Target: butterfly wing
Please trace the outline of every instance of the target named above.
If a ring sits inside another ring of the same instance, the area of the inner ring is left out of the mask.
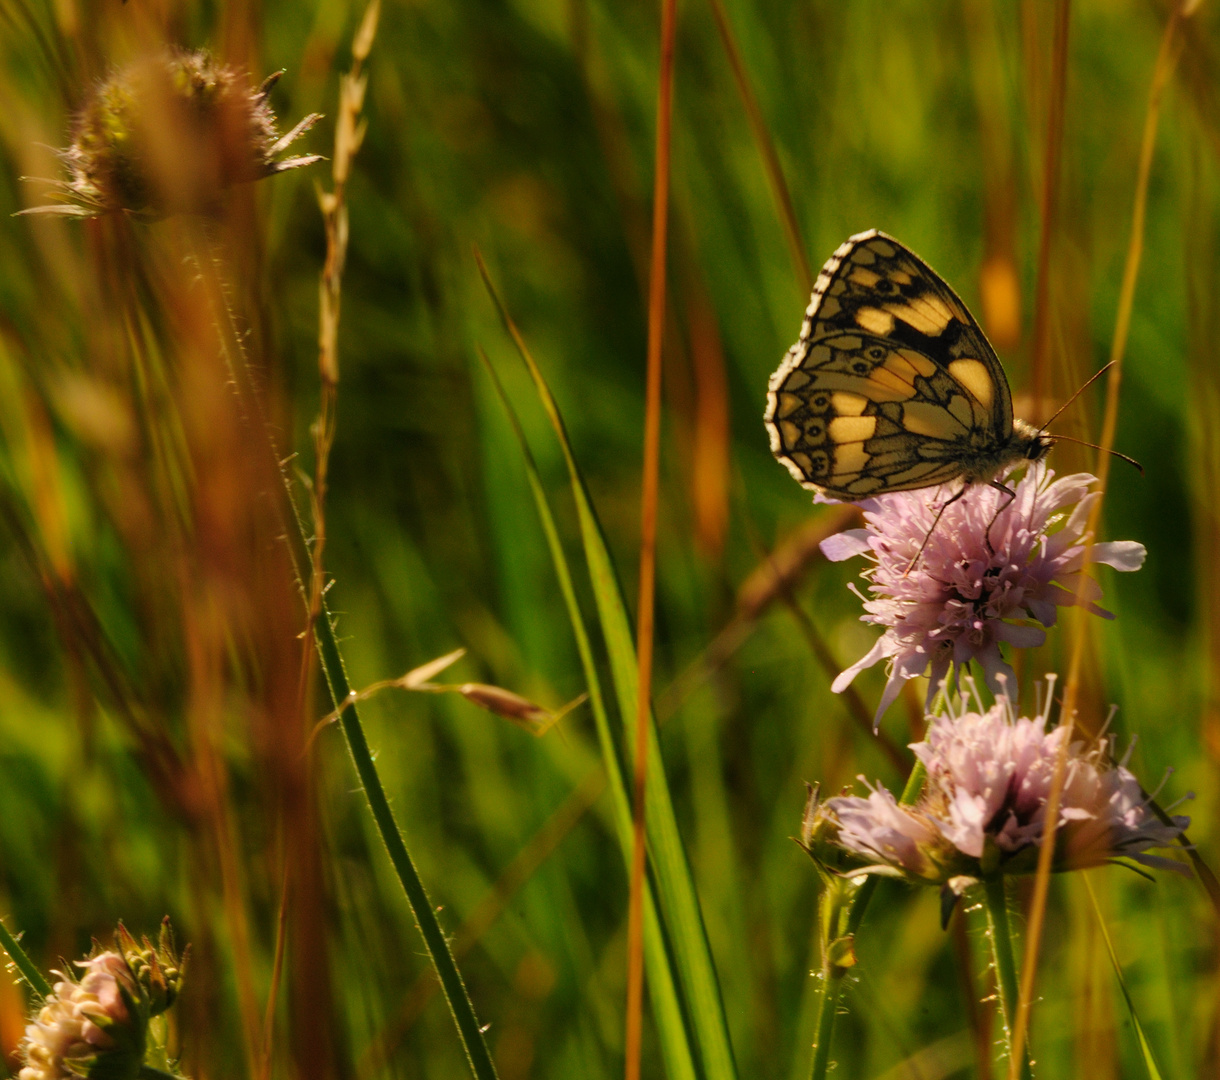
[[[970,473],[974,462],[994,458],[1014,439],[1011,396],[1001,364],[982,331],[952,289],[914,253],[886,235],[874,230],[852,237],[835,252],[818,277],[800,337],[771,379],[765,418],[773,452],[803,486],[849,500],[878,494],[933,486]]]

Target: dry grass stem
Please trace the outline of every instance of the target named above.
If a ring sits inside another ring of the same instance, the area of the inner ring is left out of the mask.
[[[1098,528],[1110,466],[1109,451],[1115,438],[1122,367],[1143,247],[1147,197],[1163,92],[1173,72],[1180,49],[1180,29],[1187,9],[1175,6],[1166,25],[1152,75],[1139,158],[1130,235],[1111,349],[1105,413],[1096,470],[1103,496],[1093,502],[1089,516],[1083,566],[1087,571],[1093,539]],[[1078,593],[1069,667],[1061,710],[1061,722],[1069,731],[1061,742],[1044,818],[1045,826],[1030,905],[1017,1011],[1010,1051],[1009,1080],[1017,1080],[1025,1048],[1033,998],[1062,791],[1076,710],[1087,630],[1086,609],[1081,605],[1085,584],[1083,571]]]
[[[654,629],[655,562],[661,423],[662,357],[666,303],[670,149],[673,97],[673,74],[677,0],[661,0],[660,63],[657,104],[651,262],[649,284],[647,375],[641,502],[639,589],[637,613],[637,656],[638,678],[633,771],[633,837],[628,920],[628,975],[624,1053],[626,1080],[638,1080],[641,1068],[644,962],[645,808]]]

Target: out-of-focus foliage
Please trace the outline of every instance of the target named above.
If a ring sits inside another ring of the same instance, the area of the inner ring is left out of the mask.
[[[236,1076],[258,1065],[287,865],[286,964],[272,1035],[272,1075],[460,1077],[466,1065],[334,729],[305,744],[328,699],[297,695],[303,610],[290,583],[253,428],[234,413],[219,348],[250,358],[288,467],[311,474],[322,228],[313,184],[330,182],[326,162],[233,191],[224,215],[207,222],[9,218],[45,195],[21,176],[56,177],[75,111],[112,67],[166,46],[206,47],[259,80],[287,68],[271,99],[285,130],[313,110],[332,115],[362,3],[0,0],[0,755],[0,911],[43,965],[80,953],[119,918],[139,933],[170,914],[195,964],[176,1019],[185,1072]],[[343,287],[337,425],[327,506],[329,592],[353,686],[390,678],[461,646],[468,650],[446,681],[496,684],[556,710],[585,687],[516,443],[475,351],[484,346],[519,410],[577,566],[577,527],[558,446],[474,268],[477,243],[555,392],[623,579],[634,597],[658,20],[654,3],[585,0],[386,3],[368,69],[367,134],[347,190],[351,239]],[[684,0],[678,38],[655,680],[662,742],[744,1077],[798,1077],[808,1072],[818,875],[795,843],[807,778],[832,793],[859,773],[902,787],[896,760],[829,689],[830,674],[780,595],[738,617],[738,591],[772,552],[839,511],[815,506],[770,457],[761,421],[767,378],[798,333],[806,299],[710,5]],[[922,253],[989,326],[1028,419],[1031,341],[1051,63],[1051,4],[726,1],[727,19],[787,179],[807,253],[815,268],[848,234],[878,226]],[[1220,365],[1220,25],[1207,3],[1192,17],[1162,117],[1116,445],[1144,463],[1143,480],[1116,463],[1103,537],[1141,540],[1150,552],[1141,574],[1101,576],[1116,621],[1095,631],[1081,722],[1095,728],[1115,701],[1122,744],[1139,734],[1131,766],[1150,789],[1174,765],[1164,801],[1194,789],[1192,841],[1215,864],[1220,783]],[[538,738],[460,698],[385,691],[364,706],[379,766],[505,1077],[611,1077],[621,1072],[626,882],[586,709]],[[1072,4],[1062,175],[1050,266],[1050,396],[1060,401],[1106,358],[1114,320],[1149,80],[1167,11],[1156,1]],[[935,894],[882,887],[861,933],[837,1042],[838,1077],[985,1075],[991,1007],[981,920],[969,912],[942,934]],[[1214,1076],[1219,1043],[1215,922],[1196,882],[1090,871],[1144,1028],[1166,1076]],[[1053,884],[1032,1037],[1040,1075],[1116,1078],[1139,1068],[1138,1048],[1082,883]],[[845,567],[806,557],[791,579],[796,602],[841,668],[870,646]],[[0,984],[0,1042],[12,1054],[24,1002]],[[1088,393],[1060,430],[1095,439],[1100,398]],[[334,126],[325,118],[292,151],[329,154]],[[911,742],[910,716],[899,702],[882,724],[891,743]],[[1061,445],[1050,459],[1060,473],[1093,466],[1085,451]],[[885,677],[876,670],[857,680],[869,716]],[[1040,669],[1063,665],[1062,637],[1053,630]]]

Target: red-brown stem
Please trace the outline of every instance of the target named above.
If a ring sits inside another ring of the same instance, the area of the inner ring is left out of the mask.
[[[1179,49],[1178,32],[1185,14],[1184,6],[1173,9],[1163,35],[1152,78],[1140,152],[1131,229],[1110,356],[1111,367],[1107,387],[1107,397],[1097,470],[1102,495],[1092,505],[1086,530],[1086,547],[1076,599],[1075,633],[1061,711],[1061,721],[1069,730],[1060,744],[1044,817],[1045,825],[1030,909],[1015,1024],[1010,1052],[1009,1080],[1015,1080],[1024,1052],[1034,988],[1060,805],[1087,630],[1083,595],[1094,535],[1098,526],[1110,465],[1109,453],[1115,437],[1122,365],[1142,252],[1148,187],[1163,93],[1174,68]]]
[[[743,59],[737,45],[722,0],[709,0],[715,21],[757,145],[760,152],[797,274],[803,298],[812,292],[814,279],[800,231],[793,202],[777,152],[756,97],[749,82]]]
[[[661,0],[661,45],[657,113],[652,242],[649,295],[647,377],[641,509],[641,530],[637,624],[638,697],[636,710],[633,809],[633,841],[628,924],[628,984],[625,1041],[625,1075],[628,1080],[638,1080],[640,1073],[644,966],[643,949],[643,894],[645,863],[645,805],[654,628],[654,595],[662,382],[662,347],[666,301],[666,262],[676,0]]]
[[[1032,358],[1033,419],[1040,424],[1044,398],[1048,393],[1050,311],[1049,288],[1050,260],[1057,205],[1065,110],[1069,28],[1070,24],[1070,0],[1057,0],[1052,51],[1052,74],[1043,162],[1041,199],[1041,216],[1035,298]]]

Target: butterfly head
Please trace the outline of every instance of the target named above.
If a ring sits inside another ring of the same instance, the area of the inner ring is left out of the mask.
[[[1021,449],[1021,458],[1025,461],[1032,463],[1042,459],[1047,455],[1054,444],[1054,437],[1042,429],[1035,428],[1030,424],[1022,420],[1014,418],[1013,442]]]

